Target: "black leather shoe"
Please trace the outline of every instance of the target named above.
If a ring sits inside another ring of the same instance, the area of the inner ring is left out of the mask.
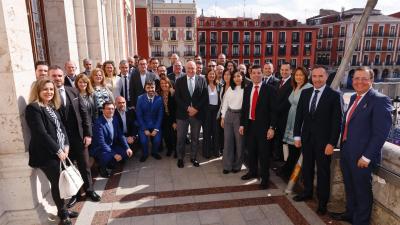
[[[255,178],[257,178],[257,176],[249,173],[246,174],[241,177],[242,180],[247,180]]]
[[[162,157],[157,153],[152,153],[152,155],[151,153],[152,157],[156,159],[157,160],[161,160]]]
[[[68,211],[68,214],[69,218],[77,218],[79,215],[79,213],[74,211]]]
[[[240,172],[240,169],[234,169],[233,168],[232,173],[236,173]]]
[[[147,160],[148,156],[143,155],[143,157],[142,155],[139,161],[141,162],[145,162]]]
[[[193,166],[198,167],[200,166],[199,162],[195,159],[192,159],[190,160],[193,165]]]
[[[62,219],[61,222],[62,225],[72,225],[72,222],[69,217]]]
[[[325,207],[319,206],[317,210],[316,211],[317,214],[323,216],[321,215],[325,215],[327,213],[327,209],[325,205]]]
[[[304,194],[300,194],[293,197],[293,199],[294,201],[299,202],[309,200],[313,199],[312,198],[312,196],[302,195]]]
[[[109,178],[110,177],[110,173],[108,172],[106,168],[102,167],[100,167],[99,170],[100,177],[101,176],[105,178]]]
[[[351,223],[352,223],[352,219],[351,216],[350,216],[344,212],[340,213],[331,212],[330,215],[331,218],[338,221],[345,221]]]
[[[68,207],[66,208],[71,208],[72,207],[76,204],[77,200],[77,195],[74,195],[74,197],[73,195],[69,201],[66,206]]]
[[[86,197],[91,199],[91,200],[95,202],[99,202],[101,199],[101,198],[96,192],[92,191],[87,191],[86,193]]]
[[[184,163],[182,159],[179,159],[177,163],[178,168],[183,168],[184,167]]]
[[[224,174],[228,174],[230,171],[229,170],[225,170],[224,168],[223,173]]]
[[[264,190],[269,188],[269,184],[268,180],[266,180],[262,179],[260,185],[260,189]]]
[[[171,151],[167,151],[166,156],[169,157],[173,154],[172,153]]]

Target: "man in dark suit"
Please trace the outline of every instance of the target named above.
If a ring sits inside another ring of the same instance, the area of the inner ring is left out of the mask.
[[[109,177],[110,175],[108,169],[113,169],[117,163],[127,159],[133,155],[133,151],[129,147],[127,142],[123,134],[118,121],[113,119],[115,108],[114,104],[111,102],[105,102],[103,105],[103,115],[101,116],[95,121],[93,131],[94,136],[90,151],[91,155],[95,157],[100,166],[100,174],[104,177]]]
[[[263,189],[268,189],[269,179],[269,172],[270,140],[274,137],[275,123],[274,100],[276,94],[274,88],[262,82],[262,77],[261,66],[255,65],[252,69],[251,78],[252,82],[244,90],[241,115],[239,132],[241,135],[245,135],[247,144],[249,167],[248,173],[241,177],[242,180],[246,180],[258,177],[258,165],[260,165],[260,174],[261,180],[260,187]]]
[[[274,68],[272,63],[270,62],[266,62],[263,67],[263,82],[272,86],[275,87],[279,85],[280,80],[274,76],[273,71],[274,73]]]
[[[90,198],[94,201],[100,201],[100,196],[94,191],[92,182],[91,169],[89,165],[89,153],[86,149],[91,143],[92,130],[90,117],[88,114],[87,109],[77,89],[70,87],[64,85],[65,77],[60,67],[56,66],[51,66],[49,69],[49,76],[55,83],[60,93],[62,104],[59,110],[62,122],[65,126],[67,135],[70,143],[70,155],[72,160],[76,160],[78,168],[80,172],[84,182],[83,188],[86,192],[86,196]],[[73,196],[67,205],[67,207],[72,207],[76,202],[78,196]]]
[[[186,65],[187,74],[177,79],[175,87],[175,95],[177,110],[176,108],[177,131],[177,146],[178,160],[177,165],[180,169],[184,167],[185,145],[186,136],[188,132],[188,127],[190,124],[191,130],[191,144],[190,142],[191,153],[190,157],[192,163],[195,167],[199,167],[199,163],[196,158],[199,147],[199,137],[201,124],[204,119],[206,106],[208,105],[208,92],[206,80],[199,76],[195,75],[196,65],[194,61],[189,61]]]
[[[138,101],[136,107],[136,112],[137,122],[139,126],[139,137],[141,145],[143,150],[143,154],[140,159],[140,163],[146,161],[149,152],[148,149],[148,145],[149,141],[152,141],[152,145],[151,156],[156,159],[160,161],[161,157],[158,153],[159,147],[161,143],[162,137],[161,129],[162,121],[164,110],[163,108],[164,104],[162,98],[156,94],[155,89],[155,81],[146,81],[145,87],[146,93],[139,96]]]
[[[372,170],[381,162],[381,149],[390,131],[392,121],[391,114],[393,108],[388,97],[372,89],[374,74],[373,70],[368,67],[361,67],[356,69],[353,78],[353,87],[356,93],[351,97],[349,107],[343,119],[342,127],[341,150],[341,158],[340,162],[345,186],[346,196],[346,211],[343,213],[332,213],[334,219],[347,221],[353,224],[358,225],[369,224],[371,215],[373,200],[372,183]]]
[[[74,87],[75,87],[74,80],[75,82],[76,74],[76,64],[72,61],[70,60],[66,62],[64,66],[65,70],[65,74],[64,81],[65,86]]]
[[[116,109],[117,109],[114,114],[114,119],[118,120],[119,126],[122,130],[121,132],[123,133],[127,141],[128,145],[132,148],[133,145],[136,140],[136,139],[138,132],[137,127],[135,123],[136,118],[136,114],[134,110],[132,109],[127,109],[126,105],[126,101],[124,97],[120,96],[119,96],[115,99]]]
[[[280,72],[282,77],[278,84],[276,84],[277,95],[276,96],[275,107],[277,118],[277,124],[275,136],[274,141],[274,150],[273,154],[275,160],[280,161],[284,161],[283,152],[283,145],[282,140],[285,132],[286,126],[289,110],[291,105],[288,99],[293,89],[291,83],[291,73],[292,71],[289,63],[284,63],[281,65]]]
[[[129,82],[129,94],[132,107],[136,106],[138,96],[144,93],[145,93],[144,86],[145,82],[148,81],[154,81],[157,79],[155,74],[147,70],[147,60],[144,58],[140,58],[138,62],[138,68],[136,71],[135,69],[133,74],[131,74],[131,78]]]
[[[317,195],[319,202],[317,213],[322,215],[327,213],[327,205],[330,193],[330,170],[331,156],[336,145],[340,134],[340,126],[342,115],[342,111],[341,98],[339,93],[331,89],[326,83],[328,76],[325,68],[321,66],[316,66],[312,71],[312,77],[313,87],[302,91],[297,108],[294,129],[294,143],[297,148],[302,147],[303,161],[302,171],[304,180],[304,192],[292,198],[296,201],[304,201],[312,198],[313,192],[314,170],[316,162],[317,168]]]

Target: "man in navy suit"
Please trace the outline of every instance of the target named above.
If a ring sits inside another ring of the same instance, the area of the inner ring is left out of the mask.
[[[93,129],[93,138],[91,147],[90,151],[91,155],[95,158],[100,166],[100,174],[104,177],[109,177],[110,173],[106,169],[113,169],[117,163],[132,156],[133,152],[128,145],[123,133],[122,133],[117,120],[113,120],[114,110],[115,112],[115,105],[111,102],[105,102],[103,105],[103,116],[101,116],[95,121]]]
[[[304,201],[312,198],[314,188],[313,183],[314,179],[315,163],[317,167],[317,195],[319,203],[317,214],[324,215],[327,211],[327,205],[330,193],[330,170],[331,156],[336,145],[339,139],[342,114],[341,98],[339,93],[326,85],[328,75],[325,68],[321,66],[316,66],[312,71],[312,77],[313,87],[303,90],[300,97],[296,113],[294,132],[294,143],[297,148],[302,147],[303,161],[303,166],[302,170],[304,181],[304,192],[292,198],[296,201]]]
[[[161,133],[161,129],[163,114],[163,108],[164,104],[162,98],[155,93],[155,81],[147,81],[145,84],[145,89],[146,93],[138,97],[136,108],[136,115],[139,128],[139,139],[143,150],[143,154],[140,159],[140,162],[144,162],[148,156],[148,143],[151,138],[152,142],[152,151],[151,156],[160,161],[161,157],[158,152],[162,137]]]
[[[393,108],[388,97],[372,89],[372,85],[374,77],[374,73],[372,69],[368,67],[360,67],[355,70],[353,81],[353,87],[356,92],[351,98],[349,106],[342,123],[341,154],[341,168],[343,175],[347,200],[346,203],[346,212],[342,213],[332,213],[334,219],[347,221],[356,225],[369,224],[373,202],[372,183],[372,170],[381,162],[381,149],[389,133],[392,121],[391,114]]]

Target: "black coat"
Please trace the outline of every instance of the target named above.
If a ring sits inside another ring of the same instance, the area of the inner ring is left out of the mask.
[[[138,96],[139,96],[145,93],[144,86],[143,86],[141,81],[140,74],[139,70],[135,70],[131,75],[129,82],[129,91],[131,106],[136,106]],[[146,71],[146,77],[145,82],[149,81],[153,80],[152,81],[156,82],[157,79],[156,74]]]
[[[294,132],[294,136],[302,137],[301,138],[302,143],[308,142],[311,136],[319,143],[313,143],[320,147],[324,148],[327,144],[331,144],[332,146],[336,146],[339,137],[342,117],[342,106],[340,94],[332,89],[327,85],[322,93],[313,116],[309,111],[311,97],[314,90],[313,87],[303,90],[301,93],[296,113]]]
[[[135,110],[131,109],[129,109],[125,112],[126,116],[126,119],[127,131],[128,132],[123,135],[130,137],[128,136],[136,136],[138,133],[138,129],[135,123],[136,117],[136,115]],[[119,126],[122,130],[121,132],[123,133],[123,122],[121,116],[121,115],[118,110],[115,110],[114,117],[118,122],[119,124]]]
[[[275,86],[277,91],[276,96],[275,107],[277,118],[277,128],[278,134],[283,135],[285,131],[288,115],[291,105],[288,99],[288,98],[293,90],[292,86],[291,85],[291,79],[293,78],[289,78],[281,88],[279,88],[279,81]],[[280,139],[283,137],[279,137]],[[268,83],[270,83],[269,80]],[[271,77],[270,80],[272,79]]]
[[[195,116],[199,120],[203,121],[204,119],[206,107],[208,104],[208,93],[207,84],[205,78],[195,75],[195,85],[192,97],[190,94],[187,83],[187,75],[177,78],[175,86],[176,88],[175,94],[175,98],[177,106],[176,115],[176,119],[184,120],[189,118],[187,110],[190,105],[199,111]]]
[[[168,96],[168,104],[166,108],[165,106],[164,109],[163,124],[168,125],[166,124],[171,125],[174,123],[176,123],[176,105],[175,98],[173,94],[169,93]],[[168,107],[168,112],[167,114],[166,110]]]
[[[272,86],[261,83],[259,94],[256,107],[256,118],[254,122],[255,126],[257,126],[257,130],[266,134],[270,126],[275,128],[276,124],[276,115],[274,109],[274,101],[276,94],[275,90]],[[246,136],[246,130],[248,126],[249,118],[250,106],[251,98],[251,94],[253,83],[250,83],[244,90],[242,106],[240,122],[240,126],[244,126],[245,132]]]
[[[59,160],[57,153],[60,148],[57,137],[56,125],[50,114],[46,111],[44,107],[39,106],[39,103],[35,102],[30,104],[26,107],[25,114],[26,121],[30,130],[31,135],[31,139],[29,145],[29,165],[32,167],[41,167],[48,166],[48,161],[53,160]],[[64,127],[61,121],[60,116],[56,110],[55,112],[60,123],[60,126],[64,134],[65,138],[64,145],[69,145],[69,141]]]

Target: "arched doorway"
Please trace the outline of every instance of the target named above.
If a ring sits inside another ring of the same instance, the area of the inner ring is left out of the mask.
[[[352,85],[352,81],[354,73],[354,69],[353,69],[349,71],[347,79],[347,89],[353,90],[351,89],[353,89]]]

